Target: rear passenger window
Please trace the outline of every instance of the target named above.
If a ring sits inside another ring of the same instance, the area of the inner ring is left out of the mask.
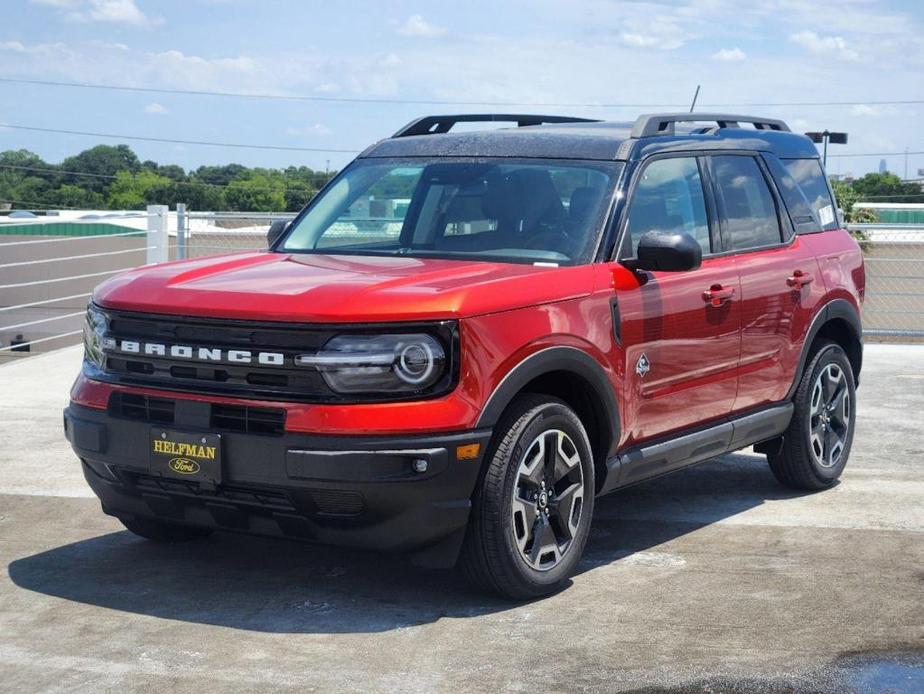
[[[738,251],[780,244],[782,240],[781,230],[775,202],[765,177],[755,158],[748,156],[716,156],[712,158],[719,205],[724,220],[727,250]]]
[[[783,160],[783,164],[790,176],[795,180],[811,207],[817,222],[816,231],[820,229],[829,230],[836,229],[838,225],[834,206],[821,164],[817,159],[792,159]]]
[[[709,228],[699,167],[696,159],[691,157],[679,157],[656,160],[646,166],[636,187],[630,205],[624,245],[624,257],[635,257],[639,239],[645,233],[651,231],[683,231],[698,240],[704,255],[711,252]]]

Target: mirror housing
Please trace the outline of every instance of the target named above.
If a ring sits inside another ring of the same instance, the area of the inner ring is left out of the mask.
[[[267,233],[267,244],[268,248],[272,248],[275,243],[285,232],[289,224],[289,222],[285,220],[275,220],[271,224]]]
[[[693,270],[700,267],[702,260],[702,249],[698,242],[691,235],[678,230],[669,232],[657,231],[650,231],[641,236],[638,243],[636,269],[656,271],[665,271],[676,272]]]

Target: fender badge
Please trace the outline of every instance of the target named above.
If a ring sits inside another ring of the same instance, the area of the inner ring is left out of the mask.
[[[650,363],[646,355],[647,354],[642,353],[637,363],[636,368],[636,372],[640,377],[644,377],[650,370]]]

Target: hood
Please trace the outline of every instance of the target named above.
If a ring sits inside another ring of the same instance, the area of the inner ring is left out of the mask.
[[[320,322],[362,322],[461,318],[584,296],[592,290],[592,267],[550,268],[530,265],[462,260],[250,252],[168,263],[134,269],[107,280],[94,291],[94,301],[104,307],[139,312],[276,321]]]

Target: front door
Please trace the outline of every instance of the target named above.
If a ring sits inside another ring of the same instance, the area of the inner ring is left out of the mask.
[[[621,252],[622,260],[634,258],[639,238],[648,230],[683,231],[694,237],[702,247],[704,259],[701,268],[687,272],[631,271],[618,262],[612,265],[624,358],[626,440],[629,444],[728,415],[736,398],[740,337],[740,283],[735,257],[710,257],[718,246],[718,231],[712,198],[703,193],[703,160],[688,156],[671,156],[651,160],[643,167],[631,193]]]

